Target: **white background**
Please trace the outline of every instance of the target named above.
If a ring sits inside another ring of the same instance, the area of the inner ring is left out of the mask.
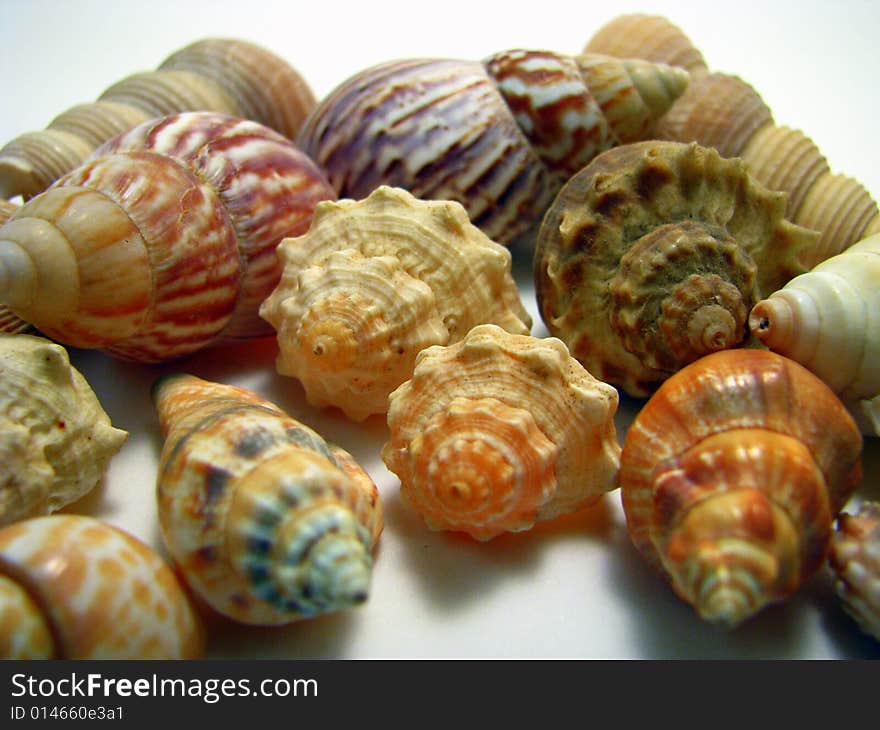
[[[172,366],[125,365],[98,353],[71,352],[116,425],[131,433],[100,487],[73,507],[125,528],[161,550],[154,500],[155,469],[161,445],[148,387],[163,372],[181,368],[207,378],[253,388],[352,452],[373,475],[385,503],[386,525],[376,557],[372,596],[362,608],[281,628],[252,628],[211,621],[207,654],[212,657],[345,658],[435,657],[730,658],[859,658],[880,656],[880,645],[861,635],[839,607],[823,571],[788,602],[768,609],[732,633],[702,623],[637,556],[625,532],[618,492],[609,493],[596,508],[483,544],[458,535],[430,532],[398,496],[398,483],[377,457],[388,430],[380,417],[358,426],[334,411],[316,412],[305,405],[299,384],[274,373],[275,342],[269,339],[245,347],[208,350]],[[240,2],[0,0],[0,145],[25,131],[40,129],[67,107],[97,98],[105,88],[132,72],[156,68],[170,53],[204,36],[234,36],[261,43],[294,64],[320,98],[355,72],[386,59],[427,56],[479,59],[502,49],[522,47],[577,53],[603,23],[624,12],[660,13],[679,25],[702,51],[711,69],[738,74],[760,92],[778,123],[800,128],[813,138],[836,171],[858,178],[876,198],[880,193],[877,146],[877,39],[880,35],[880,5],[872,2],[632,2],[596,3],[547,0],[531,4],[447,0],[437,3],[389,2]],[[872,438],[866,450],[864,483],[856,498],[880,497],[880,449]],[[519,272],[523,299],[536,320],[533,335],[547,333],[537,316],[526,263]],[[621,439],[637,405],[624,398],[617,419]]]

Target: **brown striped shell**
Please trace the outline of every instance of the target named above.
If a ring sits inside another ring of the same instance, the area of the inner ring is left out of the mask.
[[[862,438],[852,418],[828,387],[798,363],[766,350],[738,349],[709,354],[670,377],[649,400],[629,428],[621,454],[620,485],[628,532],[641,555],[664,573],[679,596],[694,606],[701,618],[729,626],[738,625],[770,603],[785,599],[822,565],[828,550],[833,519],[853,492],[861,476]]]
[[[372,550],[382,529],[382,512],[377,489],[368,475],[351,456],[252,391],[176,373],[157,380],[152,392],[164,439],[157,480],[160,525],[165,544],[191,588],[215,610],[239,622],[258,625],[278,625],[359,604],[367,599],[372,569]]]
[[[277,283],[281,272],[274,249],[283,237],[306,231],[316,202],[335,196],[317,167],[283,136],[257,123],[208,112],[192,112],[149,121],[103,146],[92,159],[22,206],[0,230],[0,301],[48,336],[76,347],[99,348],[124,358],[154,363],[182,356],[219,340],[262,335],[270,331],[256,314],[260,303]]]
[[[0,657],[11,659],[194,659],[202,656],[204,641],[202,624],[172,570],[156,552],[125,532],[88,516],[54,515],[17,522],[0,530]]]
[[[594,56],[567,57],[547,51],[513,50],[496,54],[480,62],[421,59],[390,62],[362,71],[341,84],[318,105],[303,127],[297,142],[325,171],[340,197],[362,199],[382,184],[406,189],[418,198],[457,201],[465,207],[472,221],[494,240],[506,245],[535,225],[565,178],[604,148],[649,136],[654,123],[687,84],[687,72],[666,66]]]

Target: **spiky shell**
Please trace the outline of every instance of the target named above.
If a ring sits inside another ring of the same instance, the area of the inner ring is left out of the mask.
[[[472,221],[494,240],[507,245],[535,225],[566,177],[601,150],[647,133],[688,82],[686,71],[637,61],[624,63],[609,57],[568,57],[546,51],[514,50],[496,54],[481,62],[423,59],[390,62],[365,70],[342,83],[321,102],[304,125],[297,142],[325,171],[340,197],[363,199],[379,185],[401,187],[422,199],[453,200],[464,205]]]
[[[729,626],[740,624],[767,604],[785,599],[825,561],[834,517],[855,489],[861,475],[862,438],[849,412],[824,383],[796,362],[765,350],[737,349],[708,354],[666,380],[637,415],[628,431],[621,456],[620,485],[628,532],[639,552],[664,573],[678,595],[693,605],[701,618]]]
[[[715,150],[694,144],[652,141],[619,146],[602,154],[565,184],[545,217],[539,232],[535,258],[535,282],[540,312],[551,334],[563,340],[577,359],[598,378],[621,387],[631,395],[644,396],[671,373],[707,353],[742,344],[747,333],[746,317],[762,291],[771,291],[805,269],[797,261],[798,252],[816,239],[817,233],[795,226],[784,219],[785,194],[768,191],[750,177],[741,161],[722,158]]]
[[[412,378],[395,390],[389,398],[389,439],[382,449],[383,462],[400,478],[402,495],[423,517],[430,529],[464,531],[479,540],[488,540],[504,532],[528,530],[536,522],[585,507],[615,487],[620,451],[613,419],[618,403],[617,390],[594,378],[571,357],[561,340],[510,334],[495,325],[479,325],[455,345],[430,347],[419,354]]]
[[[112,458],[127,440],[127,432],[112,426],[110,419],[82,374],[71,365],[64,348],[41,337],[24,334],[0,334],[0,458],[4,466],[0,481],[0,525],[58,510],[82,497],[100,482]]]
[[[157,553],[126,532],[90,517],[73,515],[56,515],[26,520],[0,529],[0,657],[23,659],[192,659],[202,656],[204,638],[201,623],[173,572]]]
[[[511,271],[511,253],[491,240],[470,222],[463,207],[454,201],[422,201],[403,190],[380,185],[367,199],[318,203],[310,230],[303,236],[285,239],[278,249],[284,268],[281,282],[260,308],[260,313],[277,331],[280,350],[276,365],[279,373],[299,378],[312,405],[340,407],[354,421],[387,411],[387,395],[410,376],[417,354],[428,345],[454,343],[479,323],[492,323],[519,334],[528,334],[532,322],[520,299]]]
[[[189,375],[169,375],[155,382],[153,396],[165,438],[157,481],[160,526],[166,546],[191,588],[218,612],[244,624],[277,625],[355,605],[367,599],[372,568],[372,549],[382,529],[382,514],[376,485],[348,453],[326,442],[319,435],[255,393],[237,387],[208,382]]]
[[[823,261],[810,271],[793,279],[784,287],[757,303],[750,314],[749,325],[756,336],[770,349],[798,361],[827,383],[852,410],[865,435],[880,435],[880,235],[873,235],[852,246],[842,253]]]

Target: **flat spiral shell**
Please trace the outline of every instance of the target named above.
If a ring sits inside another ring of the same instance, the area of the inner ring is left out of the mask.
[[[152,393],[165,439],[157,479],[160,525],[166,546],[191,588],[218,612],[240,622],[258,625],[278,625],[360,604],[367,599],[372,569],[372,549],[382,529],[382,512],[375,484],[348,453],[324,441],[319,435],[255,393],[237,387],[211,383],[189,375],[175,374],[157,380]]]
[[[413,376],[390,395],[388,417],[389,439],[381,451],[384,462],[401,480],[401,494],[422,516],[430,529],[464,531],[479,540],[488,540],[504,532],[528,530],[536,522],[588,506],[615,487],[620,453],[613,418],[618,402],[616,389],[595,379],[571,357],[561,340],[510,334],[495,325],[479,325],[457,344],[430,347],[419,354]]]
[[[687,366],[664,382],[635,418],[624,441],[620,469],[620,485],[628,532],[640,553],[666,575],[677,594],[692,605],[703,619],[733,627],[771,603],[785,599],[825,561],[834,519],[861,478],[862,439],[851,416],[827,386],[798,363],[766,350],[738,349],[713,353]]]

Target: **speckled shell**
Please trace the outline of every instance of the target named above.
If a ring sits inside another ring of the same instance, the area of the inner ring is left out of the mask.
[[[465,206],[472,221],[494,240],[508,245],[535,225],[566,177],[608,146],[648,137],[655,121],[687,85],[686,71],[637,61],[621,61],[603,56],[568,57],[546,51],[512,50],[496,54],[480,62],[422,59],[391,62],[365,70],[342,83],[316,107],[298,137],[299,144],[325,171],[340,197],[362,199],[381,184],[403,188],[423,199],[454,200]]]
[[[511,253],[472,225],[463,207],[454,201],[420,201],[404,190],[380,186],[367,199],[318,203],[309,233],[283,241],[278,250],[285,269],[280,283],[259,311],[278,332],[277,372],[299,378],[312,405],[340,407],[354,421],[387,411],[387,395],[411,375],[416,356],[426,346],[456,342],[477,324],[492,323],[518,334],[527,334],[532,326],[511,274]]]
[[[279,281],[281,270],[274,249],[283,237],[306,231],[316,202],[335,196],[319,169],[284,137],[257,123],[214,113],[192,112],[149,121],[99,148],[94,157],[21,207],[0,231],[0,301],[51,338],[81,348],[99,348],[123,358],[153,363],[179,357],[218,341],[268,334],[272,331],[258,318],[258,306]]]
[[[191,588],[215,610],[239,622],[258,625],[278,625],[355,605],[367,599],[372,568],[372,549],[382,529],[382,513],[376,486],[352,457],[253,392],[184,375],[170,375],[157,381],[152,392],[165,438],[157,481],[160,526],[165,544]]]
[[[750,314],[749,325],[756,336],[770,349],[800,362],[827,383],[852,410],[864,433],[868,435],[880,435],[880,234],[866,238],[841,253],[822,262],[809,272],[794,278],[783,288],[757,303]]]
[[[96,146],[148,119],[186,111],[215,111],[257,121],[293,140],[304,118],[316,106],[314,96],[302,77],[284,60],[270,51],[247,41],[225,38],[207,38],[172,53],[156,71],[138,72],[115,83],[106,89],[96,102],[78,105],[55,117],[46,130],[26,133],[11,141],[0,150],[0,197],[33,196],[84,162]]]
[[[9,659],[194,659],[202,656],[204,641],[203,629],[199,619],[170,567],[151,549],[126,532],[90,517],[71,515],[55,515],[27,520],[0,529],[0,657]]]
[[[591,505],[616,486],[620,451],[613,419],[619,401],[616,389],[594,378],[572,358],[560,340],[511,334],[494,325],[479,325],[455,345],[430,347],[419,354],[413,376],[391,394],[388,416],[389,438],[382,451],[383,462],[400,478],[402,497],[420,513],[430,529],[466,532],[478,540],[488,540],[503,533],[530,529],[534,523]]]
[[[880,642],[880,502],[866,501],[861,503],[856,511],[841,514],[837,521],[836,529],[832,536],[828,564],[835,578],[835,588],[844,608],[853,618],[864,632]]]
[[[748,175],[742,161],[724,159],[712,148],[665,141],[651,141],[619,146],[600,155],[565,185],[546,215],[539,232],[535,257],[535,281],[540,313],[551,334],[565,341],[573,354],[592,374],[637,396],[647,395],[668,375],[705,354],[745,343],[747,315],[762,291],[773,291],[804,270],[797,259],[799,251],[813,243],[818,234],[784,220],[785,194],[766,190]]]
[[[629,535],[642,555],[665,574],[677,594],[692,605],[703,619],[729,626],[740,624],[767,604],[785,599],[819,568],[826,556],[834,518],[854,490],[861,476],[862,437],[848,411],[825,384],[796,362],[766,350],[736,349],[709,354],[667,379],[637,415],[627,433],[621,457],[620,486]]]
[[[114,427],[86,380],[70,363],[64,348],[43,338],[25,334],[0,334],[0,461],[4,465],[0,477],[0,525],[57,510],[77,500],[95,487],[103,476],[111,460],[126,440],[128,432]]]

